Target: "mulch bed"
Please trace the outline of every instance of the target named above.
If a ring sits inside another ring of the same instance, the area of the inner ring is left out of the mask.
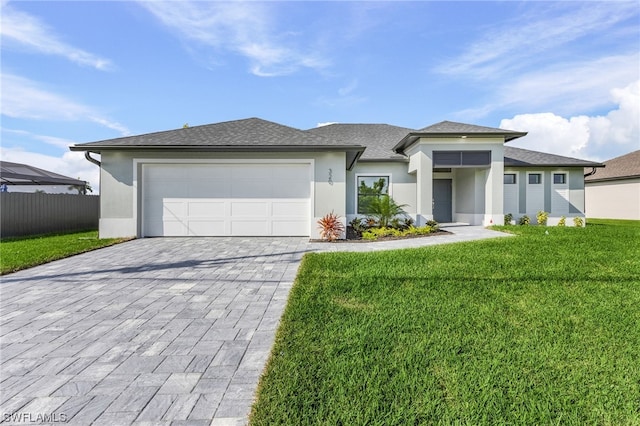
[[[399,240],[411,239],[416,238],[423,238],[436,236],[443,235],[450,235],[451,233],[443,230],[439,230],[433,233],[422,235],[394,236],[390,236],[380,237],[375,240],[363,240],[361,236],[356,232],[354,231],[352,227],[347,227],[346,235],[346,239],[341,239],[331,242],[334,243],[366,243]],[[329,241],[320,239],[310,239],[310,242],[318,242],[329,243]]]

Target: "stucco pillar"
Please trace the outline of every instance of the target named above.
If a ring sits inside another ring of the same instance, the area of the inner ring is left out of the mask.
[[[504,161],[503,163],[504,152],[503,146],[499,147],[501,148],[492,150],[492,159],[491,166],[487,173],[487,177],[485,187],[485,212],[483,221],[483,225],[487,226],[495,224],[501,225],[504,221],[504,214],[503,210],[504,198]]]
[[[425,224],[427,220],[433,220],[433,205],[432,158],[422,151],[418,151],[414,156],[415,165],[416,165],[417,190],[416,223],[419,226]]]

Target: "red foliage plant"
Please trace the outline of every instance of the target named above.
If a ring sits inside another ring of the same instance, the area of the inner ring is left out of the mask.
[[[320,235],[322,239],[330,241],[334,241],[342,236],[342,235],[345,230],[344,224],[341,221],[339,216],[332,212],[327,214],[318,221],[318,226],[320,230]]]

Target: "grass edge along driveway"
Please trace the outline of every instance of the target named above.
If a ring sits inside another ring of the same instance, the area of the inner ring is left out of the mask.
[[[0,240],[0,275],[3,275],[89,251],[109,246],[129,240],[125,238],[111,238],[99,239],[97,231],[80,232],[9,238]]]
[[[282,424],[474,424],[572,424],[629,425],[640,423],[640,223],[616,225],[599,223],[582,228],[507,227],[519,237],[387,252],[306,254],[277,333],[276,342],[260,385],[250,418],[253,425]]]

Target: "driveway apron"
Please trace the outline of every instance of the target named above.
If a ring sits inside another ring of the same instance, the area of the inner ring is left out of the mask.
[[[308,251],[365,251],[404,248],[498,237],[508,235],[478,227],[448,228],[452,235],[376,243],[311,243],[305,238],[172,238],[140,239],[61,260],[2,277],[0,288],[0,424],[44,423],[49,424],[190,424],[234,425],[246,423],[257,385],[275,338],[275,333],[302,256]]]
[[[245,424],[256,387],[274,340],[275,332],[302,256],[308,249],[308,240],[301,238],[163,238],[137,240],[65,259],[2,277],[0,323],[0,421],[4,424],[21,423],[116,424],[146,423],[159,424]]]

